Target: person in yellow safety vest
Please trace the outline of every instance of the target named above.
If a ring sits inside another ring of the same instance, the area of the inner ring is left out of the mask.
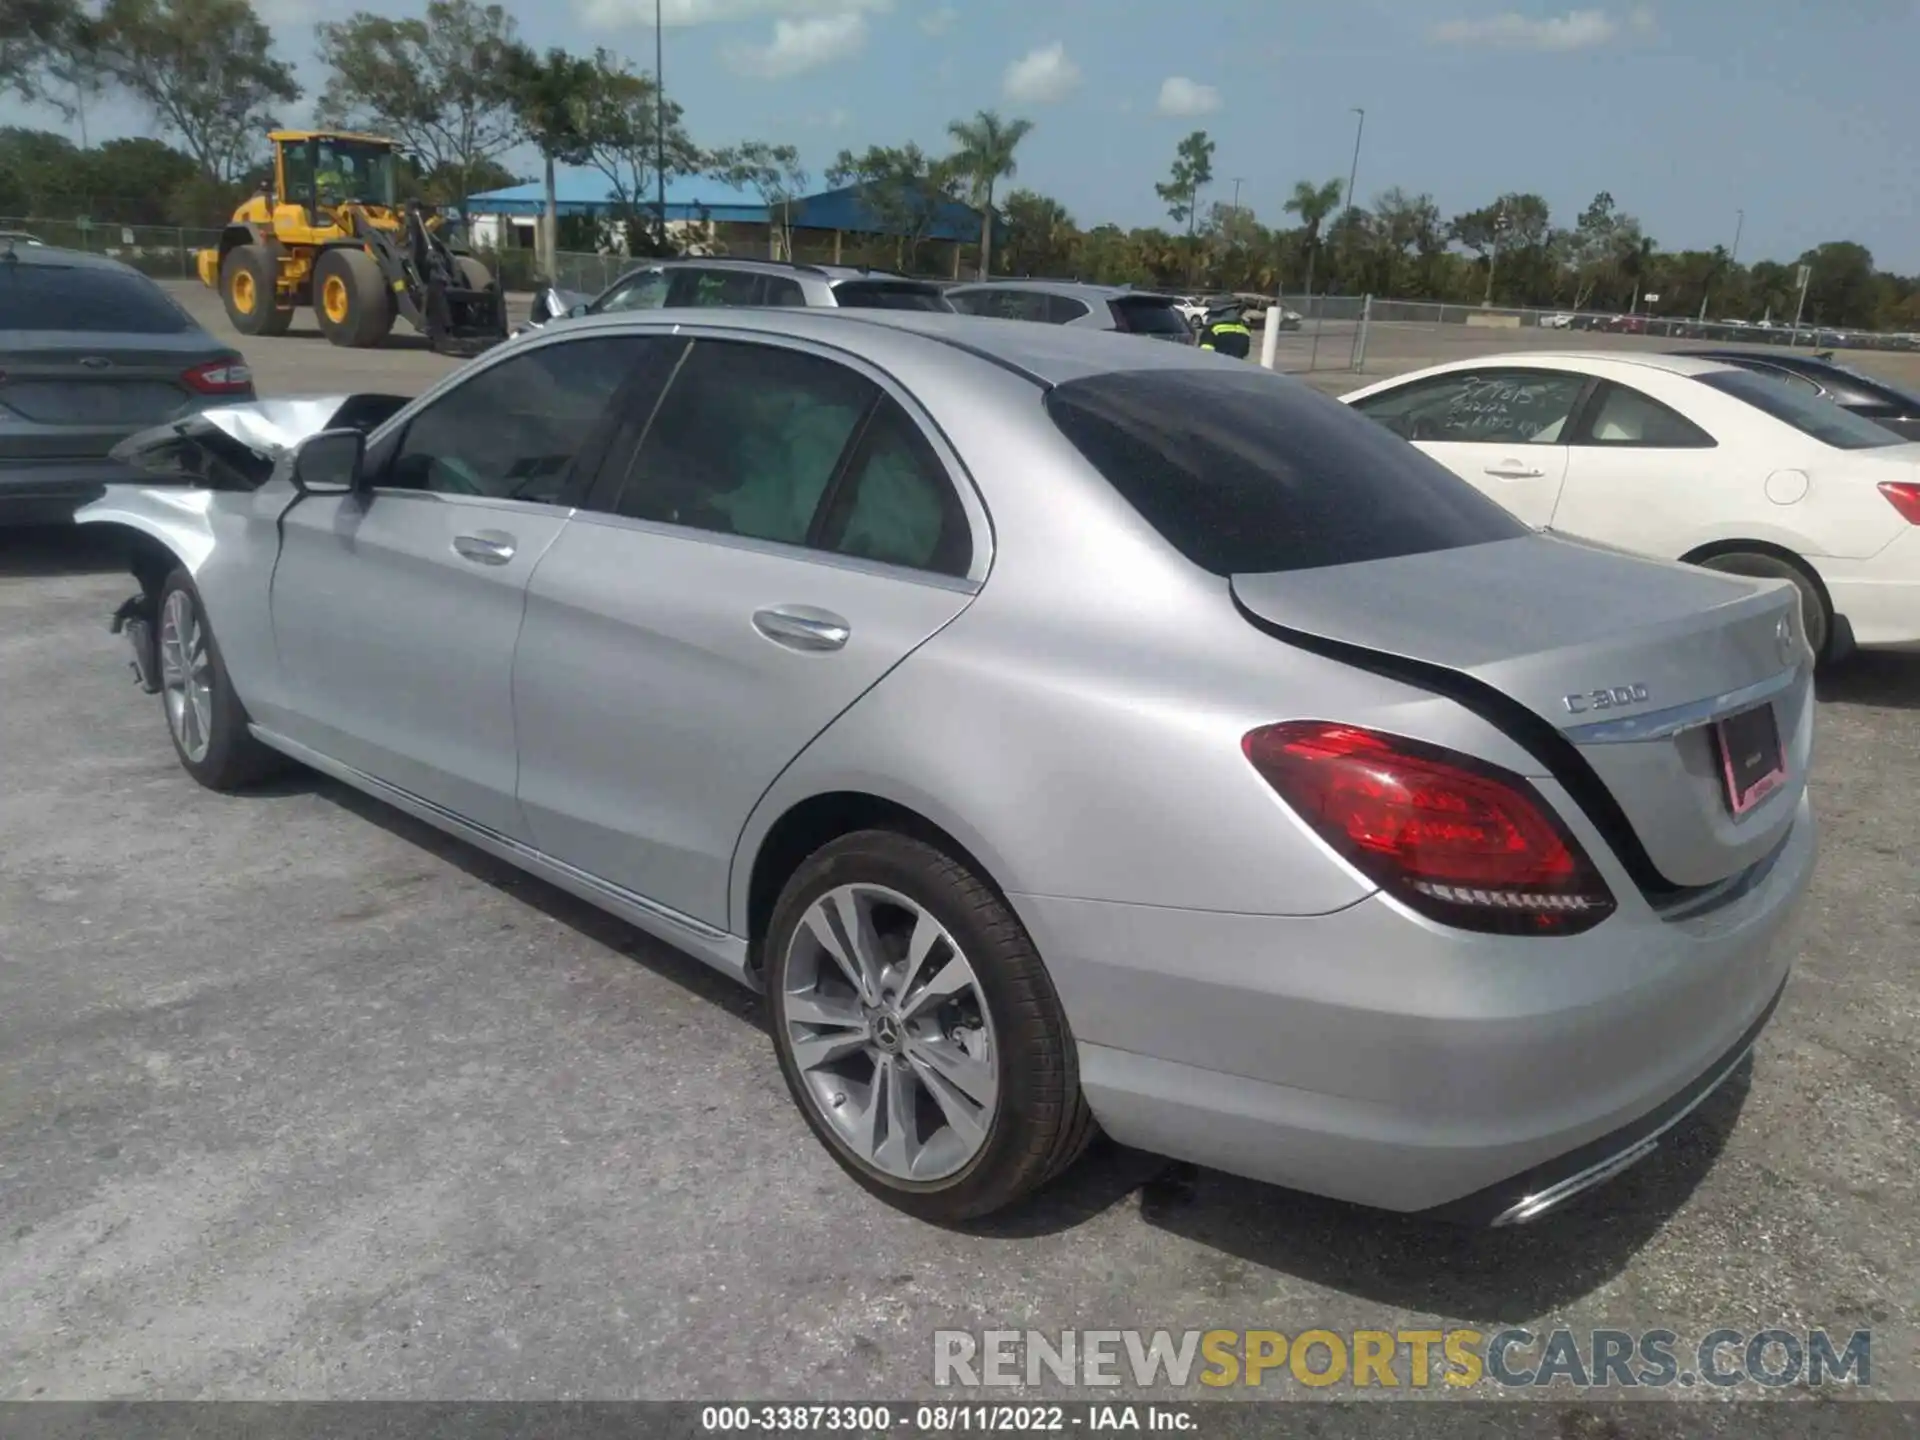
[[[1242,307],[1233,304],[1210,312],[1199,334],[1199,347],[1235,358],[1246,359],[1251,352],[1252,330],[1245,322]]]

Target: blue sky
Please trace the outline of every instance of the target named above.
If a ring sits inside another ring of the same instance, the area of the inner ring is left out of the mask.
[[[1920,272],[1920,84],[1920,0],[1554,0],[718,0],[664,0],[667,82],[701,144],[762,137],[795,143],[817,176],[839,148],[906,141],[942,147],[946,121],[986,106],[1034,120],[1017,180],[1062,199],[1079,222],[1166,223],[1153,189],[1186,131],[1205,127],[1218,142],[1213,198],[1228,199],[1239,176],[1241,200],[1271,221],[1295,179],[1346,177],[1359,105],[1367,110],[1358,187],[1363,201],[1390,185],[1431,192],[1448,216],[1510,190],[1541,192],[1565,224],[1603,187],[1670,249],[1732,244],[1738,211],[1745,210],[1741,259],[1788,258],[1825,239],[1861,239],[1883,267]],[[586,50],[602,43],[652,67],[654,0],[547,0],[539,6],[509,4],[529,42]],[[313,90],[319,86],[309,53],[313,22],[367,7],[352,0],[255,0]],[[90,116],[93,137],[145,130],[140,114],[103,103]],[[59,125],[6,104],[0,121]]]

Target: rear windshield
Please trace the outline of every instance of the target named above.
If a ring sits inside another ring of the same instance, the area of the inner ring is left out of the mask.
[[[1250,366],[1247,375],[1182,369],[1111,373],[1063,384],[1048,393],[1046,405],[1056,426],[1152,527],[1187,559],[1215,575],[1266,573],[1354,563],[1487,543],[1530,533],[1519,520],[1390,431],[1330,398]]]
[[[1820,396],[1802,391],[1780,380],[1743,369],[1730,369],[1697,375],[1699,382],[1744,401],[1774,418],[1834,448],[1849,450],[1876,448],[1901,443],[1900,437],[1869,419],[1859,416]]]
[[[948,303],[939,287],[911,282],[866,280],[845,282],[833,288],[837,305],[847,308],[869,308],[918,311],[949,312],[954,308]]]
[[[152,283],[142,276],[115,269],[0,261],[0,330],[140,334],[180,334],[194,326],[188,315]]]
[[[1871,375],[1835,361],[1827,363],[1832,370],[1859,385],[1867,394],[1868,398],[1877,401],[1884,399],[1900,403],[1920,413],[1920,395],[1913,390],[1882,377]]]
[[[1170,298],[1154,296],[1113,298],[1110,303],[1118,328],[1129,333],[1186,337],[1191,334],[1190,326]]]

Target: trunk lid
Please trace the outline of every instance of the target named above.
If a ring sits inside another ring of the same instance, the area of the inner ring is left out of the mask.
[[[0,460],[102,458],[128,433],[175,417],[205,403],[181,379],[187,369],[232,355],[196,331],[177,335],[83,336],[0,331]]]
[[[1233,594],[1250,619],[1287,639],[1331,646],[1363,665],[1372,661],[1454,694],[1496,719],[1567,786],[1632,867],[1636,847],[1666,884],[1680,889],[1715,885],[1766,859],[1786,834],[1805,784],[1811,748],[1811,667],[1794,587],[1633,556],[1585,542],[1537,534],[1350,565],[1232,577]],[[1738,815],[1730,803],[1715,721],[1768,705],[1786,755],[1786,781]]]

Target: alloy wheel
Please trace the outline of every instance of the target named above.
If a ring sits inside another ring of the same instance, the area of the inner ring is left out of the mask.
[[[199,622],[195,604],[187,591],[178,588],[168,593],[162,609],[159,640],[162,686],[168,723],[178,746],[189,761],[197,763],[206,757],[211,741],[212,717],[212,675],[205,630]]]
[[[972,965],[944,926],[922,906],[896,891],[876,885],[847,884],[828,891],[807,908],[789,941],[781,1017],[785,1038],[808,1099],[835,1136],[859,1160],[894,1181],[937,1182],[959,1173],[981,1152],[992,1130],[999,1099],[999,1060],[991,1016]]]

